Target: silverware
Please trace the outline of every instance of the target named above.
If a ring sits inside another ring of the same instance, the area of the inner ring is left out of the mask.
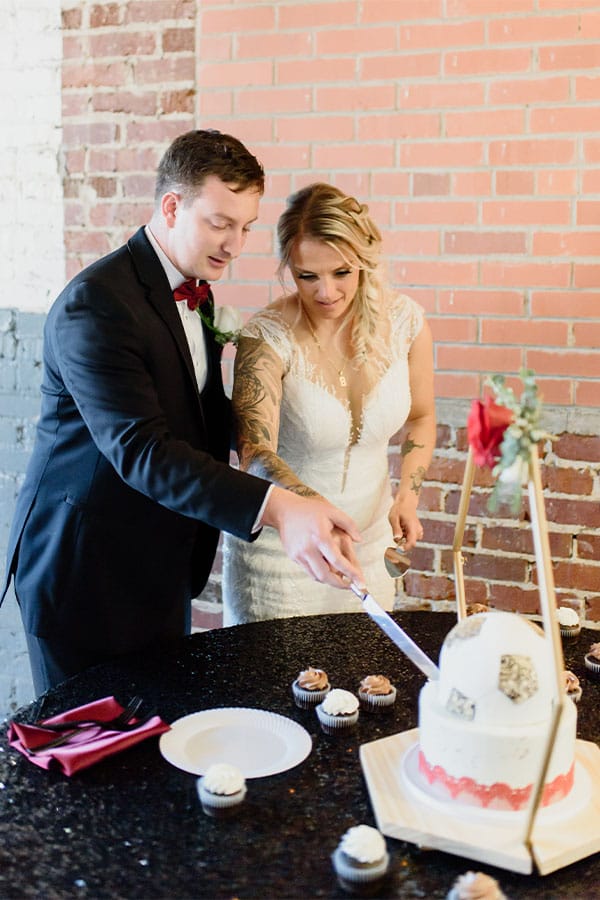
[[[410,558],[404,554],[397,547],[389,546],[384,553],[384,563],[387,571],[390,576],[395,578],[403,576],[410,567],[411,563]]]
[[[414,664],[431,680],[437,680],[439,676],[439,669],[435,664],[424,652],[375,600],[366,588],[359,587],[352,582],[349,587],[361,601],[365,610],[373,620]]]
[[[62,732],[86,727],[96,725],[109,730],[113,726],[117,728],[122,724],[127,724],[130,720],[138,711],[143,701],[142,697],[134,696],[120,714],[109,720],[93,719],[87,719],[67,721],[58,723],[50,723],[39,720],[35,722],[35,726],[49,731],[58,732]]]
[[[87,720],[83,723],[56,723],[69,726],[69,730],[62,731],[57,737],[33,748],[25,748],[29,755],[35,755],[63,745],[69,743],[72,737],[92,728],[100,728],[100,735],[94,735],[94,739],[107,731],[127,732],[139,728],[154,715],[154,711],[134,722],[130,721],[135,715],[143,702],[142,698],[134,697],[119,715],[110,720]]]

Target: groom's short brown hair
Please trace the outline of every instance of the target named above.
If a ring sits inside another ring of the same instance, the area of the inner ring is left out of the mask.
[[[256,157],[235,137],[215,130],[193,130],[177,137],[167,149],[158,166],[155,191],[155,204],[168,190],[173,190],[190,199],[198,193],[207,177],[214,175],[229,185],[236,185],[235,190],[239,191],[254,187],[262,194],[264,190],[264,169]]]

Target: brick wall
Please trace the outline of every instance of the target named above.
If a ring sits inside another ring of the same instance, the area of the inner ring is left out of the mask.
[[[245,253],[218,289],[218,300],[239,305],[247,315],[275,296],[273,226],[289,192],[314,179],[330,180],[368,202],[384,233],[392,281],[424,304],[434,332],[439,426],[438,448],[423,501],[427,536],[399,602],[445,604],[453,597],[448,553],[465,456],[464,427],[470,399],[480,394],[484,377],[491,371],[514,376],[522,365],[535,369],[558,440],[542,457],[557,587],[591,618],[600,621],[597,502],[600,465],[599,275],[600,147],[599,101],[600,3],[589,0],[355,0],[234,0],[133,0],[99,3],[62,1],[62,138],[59,168],[64,198],[64,243],[68,276],[124,240],[149,215],[155,164],[169,140],[191,127],[217,127],[237,134],[262,158],[268,172],[267,195]],[[468,532],[469,548],[477,551],[467,569],[467,590],[507,608],[530,609],[535,597],[535,569],[526,522],[486,517],[483,504],[486,485],[477,481]],[[219,594],[218,565],[208,597],[200,603],[196,624],[215,621],[211,599]],[[13,17],[20,6],[11,0]]]

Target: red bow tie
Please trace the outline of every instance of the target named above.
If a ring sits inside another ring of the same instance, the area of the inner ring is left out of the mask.
[[[195,310],[207,300],[210,291],[210,287],[208,283],[204,282],[197,284],[195,279],[188,279],[173,291],[175,301],[186,300],[190,310]]]

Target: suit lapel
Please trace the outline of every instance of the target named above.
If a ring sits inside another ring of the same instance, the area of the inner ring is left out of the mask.
[[[162,319],[172,335],[194,386],[200,404],[200,397],[189,347],[177,308],[164,270],[145,233],[141,227],[130,239],[127,245],[132,257],[138,278],[143,287],[148,301]],[[210,351],[207,353],[210,377],[212,373],[212,355]],[[207,340],[207,347],[213,342]],[[209,331],[204,327],[205,335]]]

